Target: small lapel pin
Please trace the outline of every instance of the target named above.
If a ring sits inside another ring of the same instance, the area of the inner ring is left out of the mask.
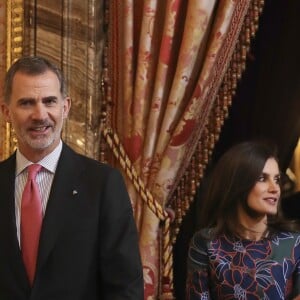
[[[78,191],[77,190],[73,190],[72,194],[73,192],[73,195],[77,195],[78,193]]]

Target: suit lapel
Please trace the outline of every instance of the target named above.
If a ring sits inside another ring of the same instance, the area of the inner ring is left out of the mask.
[[[54,246],[61,230],[65,225],[66,215],[72,208],[74,197],[74,192],[79,183],[79,175],[82,171],[80,160],[77,158],[80,156],[64,144],[53,181],[45,214],[42,227],[40,239],[39,251],[37,269],[38,270],[42,267]]]
[[[0,259],[0,264],[3,269],[6,265],[9,266],[6,272],[8,277],[15,278],[19,283],[15,285],[28,288],[28,283],[19,245],[17,237],[15,213],[15,200],[14,196],[15,190],[15,179],[16,159],[15,154],[1,164],[0,179],[1,185],[0,218],[1,222],[0,235],[1,247],[4,254]],[[11,271],[15,274],[13,276],[9,275]],[[4,256],[5,262],[2,260]]]

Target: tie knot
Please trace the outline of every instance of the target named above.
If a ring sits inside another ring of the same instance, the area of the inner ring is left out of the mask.
[[[37,164],[33,164],[29,166],[28,167],[28,179],[35,179],[35,178],[37,174],[40,170],[42,167],[41,165]]]

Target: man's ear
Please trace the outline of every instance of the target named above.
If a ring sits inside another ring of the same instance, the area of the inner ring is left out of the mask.
[[[10,113],[8,105],[3,101],[0,102],[1,112],[3,116],[5,121],[9,123],[10,123],[11,118],[10,117]]]
[[[63,117],[65,120],[68,116],[71,106],[71,98],[68,96],[64,98],[64,102],[63,106],[64,110],[63,113]]]

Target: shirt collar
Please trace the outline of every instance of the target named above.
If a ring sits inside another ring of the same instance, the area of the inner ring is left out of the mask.
[[[57,147],[50,153],[42,159],[36,163],[43,165],[41,166],[49,171],[49,172],[54,173],[56,169],[57,165],[62,149],[62,141],[61,139]],[[16,154],[16,176],[17,176],[26,168],[30,165],[34,163],[30,161],[17,149]]]

